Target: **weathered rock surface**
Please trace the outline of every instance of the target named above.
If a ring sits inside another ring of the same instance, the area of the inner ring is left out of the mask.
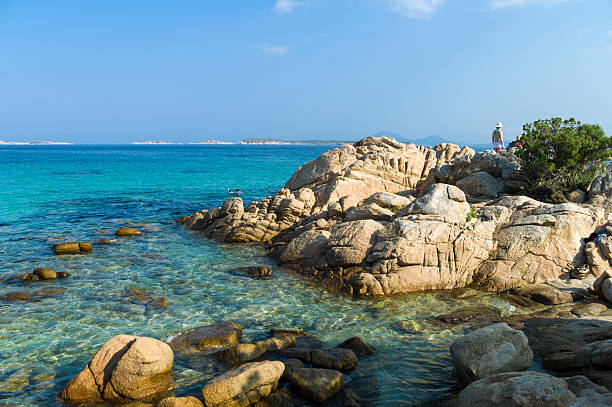
[[[514,372],[510,373],[499,373],[472,383],[460,392],[457,402],[457,407],[533,407],[537,406],[556,407],[569,407],[578,402],[578,398],[569,390],[565,381],[546,374],[534,372]]]
[[[76,403],[97,402],[105,400],[116,402],[122,402],[151,399],[158,394],[172,390],[174,386],[171,370],[174,358],[171,348],[165,343],[152,338],[123,335],[118,335],[107,341],[82,371],[67,383],[60,395],[62,399],[70,403]]]
[[[533,361],[533,352],[529,346],[527,338],[523,332],[510,328],[506,323],[497,323],[473,332],[454,341],[450,346],[451,355],[454,361],[457,375],[460,381],[465,384],[490,376],[497,373],[522,371],[528,369]]]
[[[62,242],[64,243],[59,243],[53,246],[54,253],[57,255],[74,254],[84,254],[92,252],[92,246],[90,243],[80,242]]]
[[[242,336],[242,329],[233,322],[225,321],[218,323],[199,327],[189,331],[181,333],[172,339],[169,344],[173,351],[178,352],[209,352],[216,351],[238,344]]]
[[[343,385],[343,377],[341,373],[335,370],[321,369],[298,368],[293,370],[290,380],[292,385],[302,394],[311,400],[321,402],[327,399],[339,391],[340,391]]]
[[[612,196],[612,166],[608,165],[606,169],[605,173],[598,176],[591,182],[589,189],[589,198],[591,202],[600,205],[607,205],[609,201]]]
[[[203,387],[202,392],[206,406],[211,407],[223,406],[224,407],[244,407],[255,403],[271,394],[278,387],[278,381],[282,375],[285,367],[283,363],[279,361],[266,361],[249,363],[228,372],[211,380]]]

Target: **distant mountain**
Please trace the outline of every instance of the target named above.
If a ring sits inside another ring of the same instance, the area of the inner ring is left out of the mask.
[[[444,138],[438,135],[434,135],[426,137],[417,139],[408,140],[403,142],[410,142],[414,143],[418,145],[429,146],[435,146],[444,143],[453,143],[453,141]]]
[[[351,144],[355,142],[353,141],[326,140],[315,140],[289,141],[273,139],[253,138],[247,138],[235,144],[258,145],[332,145]]]

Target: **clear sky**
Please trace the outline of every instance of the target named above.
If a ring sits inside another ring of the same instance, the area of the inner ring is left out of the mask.
[[[126,143],[145,140],[192,142],[213,139],[236,141],[248,137],[288,139],[356,139],[387,129],[409,139],[437,135],[461,142],[488,142],[496,121],[504,121],[506,134],[519,134],[522,123],[549,116],[573,116],[582,121],[600,123],[609,135],[612,131],[612,0],[196,0],[131,0],[0,0],[0,139],[69,141],[79,143]]]

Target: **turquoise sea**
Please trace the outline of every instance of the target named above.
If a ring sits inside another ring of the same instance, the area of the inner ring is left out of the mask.
[[[378,354],[361,359],[358,369],[345,376],[345,384],[354,388],[367,406],[404,406],[433,404],[450,393],[455,383],[448,346],[452,339],[465,332],[466,327],[451,327],[432,321],[432,317],[477,303],[491,304],[505,314],[515,311],[511,305],[492,295],[480,294],[476,299],[455,300],[445,293],[423,293],[380,299],[354,299],[327,292],[303,277],[277,268],[258,245],[228,245],[210,241],[174,222],[176,218],[201,209],[218,206],[228,197],[227,188],[244,189],[246,203],[275,193],[301,164],[314,158],[332,146],[256,146],[229,145],[175,146],[18,146],[0,147],[0,406],[61,406],[57,394],[66,382],[84,366],[104,342],[117,333],[144,335],[166,340],[185,329],[229,319],[244,327],[245,340],[264,338],[270,328],[300,328],[317,337],[330,347],[351,336],[359,334],[378,349]],[[95,245],[93,254],[81,256],[55,256],[50,247],[59,241],[94,241],[112,237],[115,230],[128,222],[135,222],[144,232],[141,237],[121,239],[118,244]],[[176,360],[177,394],[195,394],[215,372],[196,363]],[[14,282],[7,277],[32,270],[36,267],[49,267],[72,274],[69,278],[52,282]],[[275,268],[275,276],[266,282],[235,274],[236,267],[265,264]],[[30,299],[8,301],[7,294],[19,291],[27,293]],[[166,308],[153,306],[147,299],[164,297],[168,303]]]

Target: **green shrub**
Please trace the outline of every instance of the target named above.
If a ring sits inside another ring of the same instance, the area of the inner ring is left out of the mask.
[[[477,218],[477,212],[473,209],[475,208],[470,208],[470,210],[467,215],[466,218],[466,222],[470,222],[472,219]]]
[[[529,184],[527,193],[535,198],[555,202],[564,200],[563,195],[578,188],[586,190],[594,177],[603,171],[606,161],[610,159],[610,149],[612,145],[612,137],[606,137],[603,130],[599,125],[591,124],[584,124],[572,118],[566,121],[558,117],[524,124],[522,137],[518,146],[516,154],[526,175]]]

